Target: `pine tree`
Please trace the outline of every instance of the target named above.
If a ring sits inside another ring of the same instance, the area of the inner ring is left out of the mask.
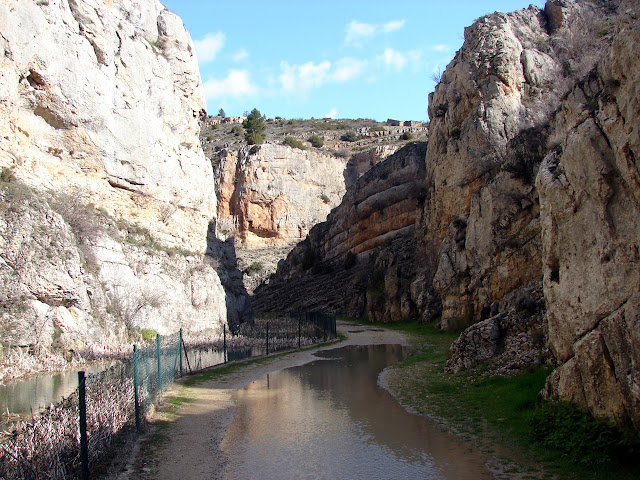
[[[245,139],[249,145],[253,145],[262,144],[265,139],[265,119],[255,107],[243,122],[243,126],[245,130]]]
[[[222,117],[223,118],[227,117],[226,116],[226,114],[223,108],[220,108],[219,113],[218,111],[218,116]]]

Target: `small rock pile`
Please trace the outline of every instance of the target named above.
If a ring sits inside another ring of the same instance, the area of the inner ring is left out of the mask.
[[[453,373],[483,365],[488,366],[488,370],[491,374],[506,375],[512,374],[532,366],[550,363],[554,357],[546,346],[548,333],[544,300],[541,282],[532,282],[513,292],[499,304],[495,303],[492,309],[493,316],[467,328],[451,346],[451,356],[446,365],[445,371]]]

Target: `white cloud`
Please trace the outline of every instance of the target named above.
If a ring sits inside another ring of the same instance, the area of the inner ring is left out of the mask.
[[[438,44],[440,45],[435,45],[431,47],[431,49],[437,52],[446,52],[450,50],[450,49],[449,45],[443,44]]]
[[[389,33],[403,28],[405,23],[405,22],[404,18],[403,20],[396,20],[385,23],[387,24],[382,25],[382,28],[381,28],[384,33]]]
[[[223,47],[225,42],[225,35],[219,31],[220,32],[206,34],[204,38],[200,40],[194,40],[194,44],[199,63],[201,64],[210,62],[214,60],[216,56]]]
[[[234,62],[238,62],[246,59],[250,56],[247,50],[243,48],[240,48],[234,55],[233,53],[232,59]]]
[[[336,108],[332,108],[327,114],[325,114],[324,118],[330,118],[335,119],[337,115],[338,112]]]
[[[407,65],[408,61],[405,55],[391,48],[386,48],[384,52],[381,56],[381,58],[386,67],[396,70],[401,70]]]
[[[350,45],[359,46],[363,41],[368,40],[382,33],[389,33],[404,28],[405,20],[395,20],[382,24],[370,24],[361,22],[354,20],[347,24],[346,31],[345,44]]]
[[[364,60],[360,60],[352,58],[344,58],[337,61],[334,70],[331,75],[331,80],[337,83],[342,83],[358,77],[362,74],[368,63]]]
[[[258,88],[251,83],[249,72],[245,70],[231,70],[225,79],[210,79],[204,82],[204,91],[207,99],[214,99],[224,97],[244,97],[254,95],[258,92]]]
[[[363,39],[374,36],[376,31],[376,26],[374,25],[364,23],[353,20],[347,26],[347,32],[345,40],[345,43],[349,45],[359,43]]]
[[[333,63],[327,60],[316,63],[310,61],[300,65],[291,65],[285,61],[281,61],[281,73],[279,77],[280,85],[284,92],[290,94],[304,94],[311,89],[319,87],[327,83],[343,83],[361,76],[368,62],[352,58],[343,58]]]
[[[386,48],[382,54],[376,58],[383,63],[386,68],[392,70],[400,71],[409,66],[415,67],[419,67],[422,56],[422,50],[413,50],[406,52],[400,52],[391,48]]]

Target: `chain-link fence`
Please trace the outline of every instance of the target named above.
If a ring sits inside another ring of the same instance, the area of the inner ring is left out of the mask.
[[[173,382],[176,376],[188,370],[195,371],[197,366],[193,361],[196,349],[187,349],[182,340],[182,332],[166,336],[158,335],[154,341],[143,347],[134,346],[131,357],[100,373],[85,376],[83,372],[79,372],[79,388],[70,395],[27,421],[21,421],[15,424],[12,431],[0,433],[0,480],[19,479],[39,479],[56,480],[80,478],[89,478],[89,471],[96,467],[117,436],[126,430],[140,429],[142,419],[159,394]],[[257,320],[252,326],[244,326],[232,335],[224,332],[222,338],[209,343],[218,350],[216,363],[288,349],[296,348],[336,337],[336,317],[319,314],[307,314]],[[200,363],[199,368],[211,366]]]

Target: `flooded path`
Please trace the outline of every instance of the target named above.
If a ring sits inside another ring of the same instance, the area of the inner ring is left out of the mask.
[[[167,441],[142,443],[140,452],[116,478],[120,480],[139,479],[183,480],[187,478],[230,479],[274,479],[279,478],[324,479],[346,478],[363,479],[402,478],[441,479],[492,479],[485,465],[487,458],[459,439],[440,430],[423,417],[410,414],[400,406],[388,392],[377,385],[378,376],[385,367],[405,357],[408,339],[403,333],[340,322],[337,328],[349,338],[334,346],[271,357],[264,361],[245,365],[238,370],[219,378],[188,386],[174,385],[168,394],[190,399],[180,407],[176,417],[164,417],[160,408],[156,415],[156,420],[164,420],[160,435]]]
[[[491,478],[480,456],[451,436],[439,430],[423,417],[410,414],[395,401],[388,392],[377,385],[378,374],[386,367],[406,357],[406,349],[399,345],[347,346],[317,353],[321,359],[305,365],[272,373],[233,394],[236,410],[220,447],[230,460],[225,469],[224,479],[280,479],[285,471],[287,478],[333,479],[337,478],[364,479],[410,478],[433,479],[476,479]]]

